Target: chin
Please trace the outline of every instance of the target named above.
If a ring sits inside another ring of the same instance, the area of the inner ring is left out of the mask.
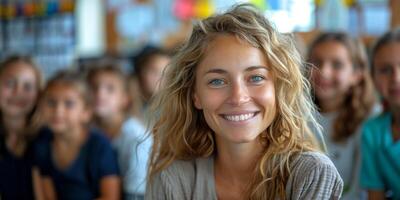
[[[230,138],[229,138],[231,142],[240,144],[245,143],[249,143],[253,142],[257,140],[257,136],[245,135],[236,135],[238,136],[233,136]]]

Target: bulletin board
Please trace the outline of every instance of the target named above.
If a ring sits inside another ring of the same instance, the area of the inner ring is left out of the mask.
[[[57,71],[63,68],[69,67],[72,63],[74,59],[75,43],[75,18],[74,13],[75,5],[75,1],[71,0],[23,1],[1,1],[0,6],[0,57],[3,58],[12,54],[31,55],[44,73],[45,78],[49,77]]]

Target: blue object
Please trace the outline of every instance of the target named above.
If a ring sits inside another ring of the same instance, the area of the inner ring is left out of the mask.
[[[5,146],[5,145],[3,134],[5,133],[0,131],[0,137],[3,137],[0,140],[0,200],[13,200],[17,199],[20,200],[24,200],[33,199],[32,173],[32,166],[33,158],[31,153],[32,151],[28,148],[25,155],[19,158],[10,153]]]
[[[81,149],[79,154],[69,167],[63,170],[58,169],[52,158],[52,147],[51,143],[53,139],[53,135],[49,129],[43,129],[41,135],[43,136],[35,143],[35,164],[39,167],[41,175],[52,179],[56,190],[57,199],[94,199],[99,197],[100,193],[100,180],[106,176],[119,174],[117,161],[115,153],[112,149],[111,145],[108,140],[103,134],[91,129],[87,140]]]
[[[393,195],[393,199],[400,200],[400,141],[393,141],[391,128],[392,116],[390,112],[386,112],[366,122],[363,128],[361,150],[362,148],[362,162],[360,180],[361,187],[368,190],[379,190],[387,192],[391,191]]]

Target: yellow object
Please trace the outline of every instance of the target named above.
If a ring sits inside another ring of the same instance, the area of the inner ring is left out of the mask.
[[[354,5],[356,2],[356,0],[342,0],[344,4],[346,7],[350,7]]]
[[[266,10],[267,6],[266,5],[266,0],[250,0],[250,4],[251,3],[257,7],[258,8],[262,10]]]
[[[197,2],[195,4],[195,16],[198,18],[202,19],[206,18],[210,16],[214,13],[215,9],[210,0],[197,0]]]
[[[319,7],[323,5],[325,2],[325,0],[315,0],[315,4]]]

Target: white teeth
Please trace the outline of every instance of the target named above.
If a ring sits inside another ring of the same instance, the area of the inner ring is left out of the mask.
[[[248,119],[252,118],[255,114],[256,113],[247,113],[249,114],[233,115],[224,115],[224,118],[230,121],[235,121],[235,122],[248,120]]]

